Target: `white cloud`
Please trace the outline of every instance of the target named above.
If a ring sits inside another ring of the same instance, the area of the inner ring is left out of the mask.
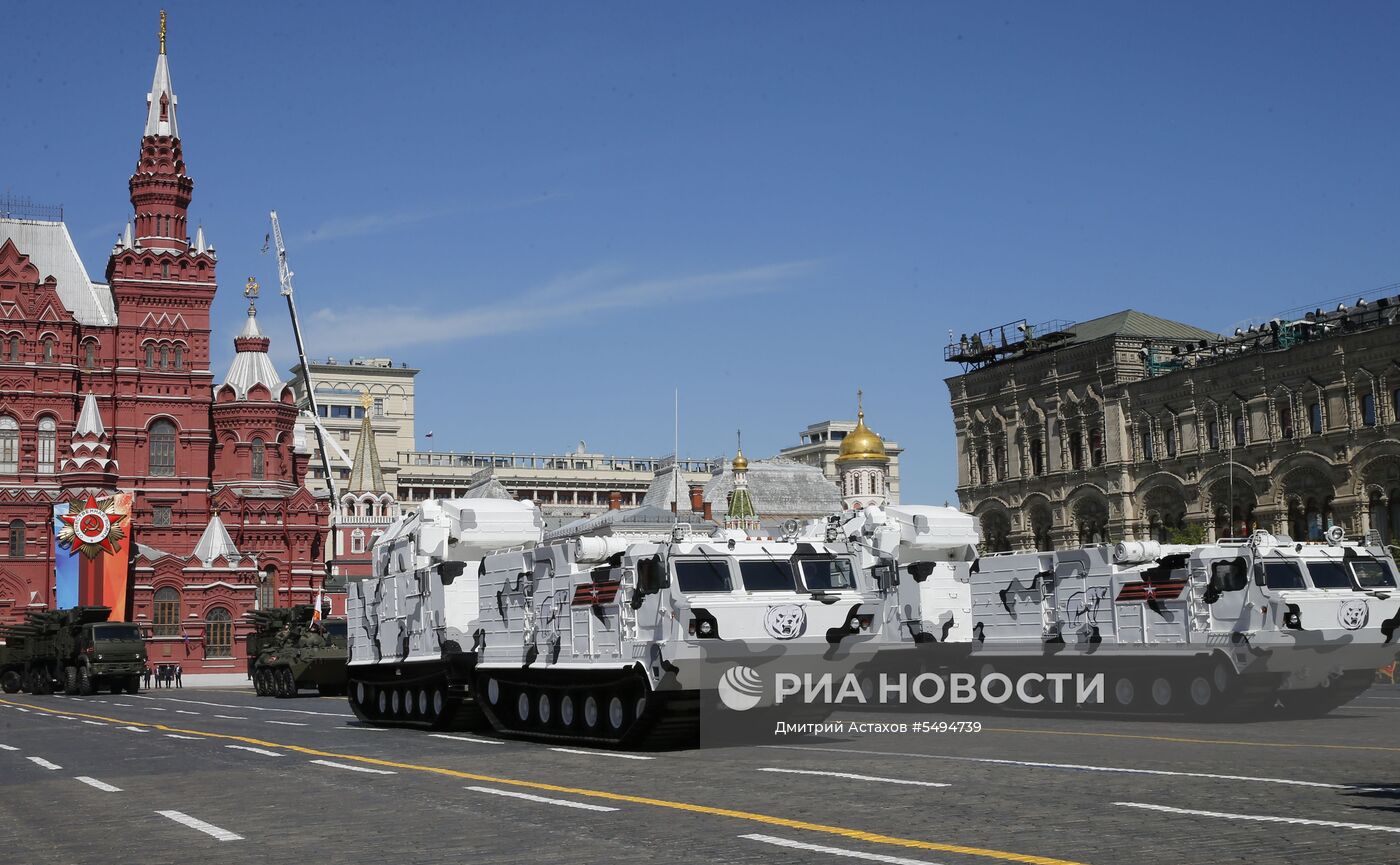
[[[483,336],[541,330],[600,313],[779,290],[785,282],[811,271],[816,262],[799,261],[676,277],[632,278],[616,267],[595,267],[567,275],[503,301],[469,307],[414,308],[396,307],[317,308],[307,319],[308,344],[316,347],[313,353],[363,353],[431,343],[464,341]]]

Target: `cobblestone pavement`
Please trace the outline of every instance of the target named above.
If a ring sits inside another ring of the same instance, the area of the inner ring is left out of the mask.
[[[1213,724],[1013,715],[837,716],[839,734],[771,736],[770,744],[628,755],[460,733],[442,735],[361,727],[340,698],[271,699],[240,690],[152,691],[136,696],[77,697],[0,695],[0,863],[152,863],[304,861],[419,863],[927,863],[1066,862],[1089,863],[1385,863],[1400,860],[1400,688],[1380,687],[1322,720]],[[921,720],[980,721],[981,732],[878,732],[862,723],[912,723]]]

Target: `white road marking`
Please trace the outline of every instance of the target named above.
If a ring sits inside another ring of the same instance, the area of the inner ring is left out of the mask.
[[[151,732],[145,728],[134,726],[123,726],[119,728],[135,732],[142,733],[146,733]]]
[[[935,865],[927,860],[914,859],[813,844],[760,834],[748,834],[739,836],[743,839],[756,841],[788,848],[883,863],[891,865]]]
[[[553,747],[548,750],[559,752],[592,756],[612,757],[619,758],[637,760],[651,760],[656,758],[650,756],[638,755],[604,751],[595,751],[580,749],[575,749],[560,747]]]
[[[482,744],[493,745],[501,745],[506,743],[502,740],[494,740],[455,735],[438,733],[428,734],[431,737]]]
[[[479,792],[531,801],[540,803],[591,811],[602,812],[611,812],[619,810],[617,808],[543,797],[525,793],[478,786],[469,786],[464,789]]]
[[[152,711],[167,711],[166,709],[158,707],[145,707],[148,709]]]
[[[336,713],[249,705],[225,704],[207,701],[172,698],[160,698],[150,697],[149,700],[162,699],[168,702],[184,704],[251,711],[289,713],[318,716],[354,718],[353,713]]]
[[[191,715],[200,715],[201,713],[193,711],[185,710],[180,710],[176,709],[178,710],[173,710],[177,713]]]
[[[43,768],[54,770],[61,769],[62,767],[47,760],[40,757],[31,756],[26,759]]]
[[[1254,815],[1179,808],[1146,803],[1114,802],[1119,806],[1192,816],[1202,816],[1244,821],[1284,823],[1292,824],[1396,833],[1400,833],[1400,826],[1391,826],[1333,821],[1264,815]]]
[[[175,734],[164,734],[169,738],[173,738],[187,740],[199,740],[203,737]]]
[[[0,744],[0,750],[9,751],[19,751],[20,749],[16,747],[4,744]]]
[[[101,722],[84,719],[80,719],[82,723],[90,725],[99,726],[107,726],[107,724]]]
[[[76,719],[70,716],[59,715],[55,715],[51,716],[58,719],[69,720],[74,720]]]
[[[293,722],[273,720],[267,719],[269,720],[264,720],[264,723],[279,725],[296,726],[308,726],[308,724],[304,722]]]
[[[107,792],[122,792],[121,788],[114,786],[93,778],[85,776],[78,776],[74,779],[95,788]]]
[[[225,748],[242,750],[266,756],[279,757],[284,756],[283,753],[250,746],[238,745],[229,744]]]
[[[112,705],[123,707],[133,707],[132,704],[118,703],[113,703]]]
[[[1283,778],[1175,771],[1168,770],[1030,761],[949,755],[909,753],[813,746],[793,746],[770,745],[761,747],[780,749],[830,752],[891,757],[934,759],[988,764],[1094,772],[1141,775],[1202,778],[1206,779],[1266,783],[1329,789],[1373,791],[1390,788],[1359,787],[1351,785]]]
[[[757,771],[832,777],[855,780],[871,781],[895,784],[932,787],[947,787],[951,784],[890,778],[840,772],[764,767]]]
[[[30,710],[21,707],[15,706],[13,708],[17,709],[15,710],[25,713],[30,713]]]
[[[195,829],[211,836],[221,841],[229,841],[244,840],[242,836],[190,816],[179,811],[166,810],[154,812],[160,815],[186,826]]]
[[[212,717],[223,719],[238,720],[249,720],[245,717],[235,716],[219,715],[217,714]]]
[[[325,760],[312,760],[311,763],[365,773],[382,774],[386,775],[391,774],[398,774],[393,771],[351,765]]]

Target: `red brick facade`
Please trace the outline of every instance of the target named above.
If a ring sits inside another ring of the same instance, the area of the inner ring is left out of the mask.
[[[0,218],[0,622],[55,604],[54,560],[68,553],[51,542],[53,505],[119,491],[134,493],[131,544],[132,617],[152,631],[152,662],[183,664],[186,672],[242,670],[243,614],[257,605],[310,602],[321,579],[328,506],[303,488],[308,452],[296,444],[296,409],[290,388],[272,376],[242,388],[230,370],[229,384],[218,384],[210,367],[210,309],[215,294],[217,256],[200,231],[191,243],[188,215],[194,184],[185,167],[166,58],[159,56],[135,173],[128,181],[135,219],[106,262],[106,284],[90,283],[61,221]],[[78,420],[88,394],[93,394],[111,462],[72,460]],[[253,323],[235,341],[241,358],[265,355],[268,343]],[[206,561],[196,551],[218,553]]]

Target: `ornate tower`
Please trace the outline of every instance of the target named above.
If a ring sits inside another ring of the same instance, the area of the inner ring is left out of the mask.
[[[110,378],[92,383],[100,398],[112,394],[112,454],[121,469],[120,486],[137,491],[131,518],[140,538],[158,538],[166,551],[185,555],[192,550],[208,522],[211,432],[210,309],[215,293],[215,251],[205,243],[189,245],[187,215],[194,183],[186,171],[165,40],[165,19],[162,13],[160,49],[146,103],[137,165],[128,183],[134,219],[113,248],[106,270],[118,322]]]
[[[759,530],[760,522],[749,493],[747,476],[749,464],[747,459],[743,454],[740,434],[735,456],[731,464],[734,482],[724,521],[724,528],[742,530],[751,534]]]
[[[865,425],[863,409],[863,392],[858,390],[858,421],[856,427],[843,439],[836,461],[843,505],[847,510],[886,505],[888,498],[888,467],[890,462],[882,439]]]
[[[373,427],[373,398],[367,393],[361,397],[361,405],[365,410],[353,459],[350,477],[342,497],[336,530],[340,534],[336,562],[338,574],[351,579],[367,577],[372,573],[372,548],[379,535],[400,516],[399,505],[385,484]]]

